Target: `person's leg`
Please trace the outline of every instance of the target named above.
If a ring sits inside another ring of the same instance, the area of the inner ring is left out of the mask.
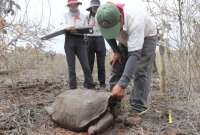
[[[85,41],[81,38],[78,38],[76,41],[76,45],[77,49],[76,52],[81,65],[83,70],[84,76],[84,86],[85,88],[89,88],[90,89],[95,88],[93,80],[92,75],[89,64],[88,57],[88,52],[87,48],[88,50],[86,43],[85,45]]]
[[[66,57],[68,68],[69,86],[71,89],[75,89],[77,86],[76,78],[75,65],[75,60],[74,41],[73,39],[67,36],[65,36],[65,44],[64,46]]]
[[[134,83],[134,89],[132,92],[131,98],[130,99],[130,103],[134,110],[135,109],[139,111],[137,112],[141,112],[144,111],[145,108],[146,110],[148,97],[150,90],[151,77],[152,67],[155,57],[155,52],[157,37],[147,37],[149,38],[145,38],[143,47],[142,52],[141,58],[139,63],[137,69],[135,76]]]
[[[91,71],[91,73],[92,73],[94,65],[95,55],[95,44],[93,43],[95,43],[93,38],[90,38],[89,36],[88,43],[88,58]]]
[[[101,37],[97,37],[95,41],[96,54],[97,60],[98,76],[99,84],[100,82],[100,87],[104,87],[106,86],[105,81],[106,76],[105,71],[105,65],[106,49],[104,39]]]

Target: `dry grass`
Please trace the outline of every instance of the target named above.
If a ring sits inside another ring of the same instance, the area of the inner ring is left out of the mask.
[[[6,75],[1,75],[0,78],[0,121],[0,134],[7,135],[14,134],[25,135],[32,134],[37,135],[50,134],[53,132],[58,134],[72,134],[77,135],[77,134],[58,128],[58,126],[53,124],[48,117],[44,109],[44,106],[50,104],[58,94],[67,88],[67,69],[65,57],[66,56],[58,54],[52,57],[48,53],[37,51],[29,48],[28,50],[21,49],[12,54],[7,55],[7,60],[8,66],[3,70],[13,71]],[[151,96],[151,103],[149,112],[144,116],[142,124],[132,127],[125,127],[121,124],[117,124],[102,135],[116,134],[121,133],[125,135],[133,134],[144,135],[158,135],[164,127],[171,126],[188,135],[198,135],[200,131],[199,129],[200,124],[198,119],[200,118],[199,112],[200,104],[200,94],[191,90],[191,96],[193,100],[188,101],[187,97],[184,93],[184,87],[177,77],[176,65],[171,66],[169,60],[166,59],[167,73],[166,79],[167,83],[167,87],[164,99],[159,89],[159,78],[154,78],[153,81]],[[173,114],[173,123],[168,125],[168,118],[164,115],[164,117],[160,117],[161,111],[166,112],[170,108]],[[132,83],[128,88],[126,97],[123,102],[123,107],[125,112],[127,111],[129,98]],[[83,74],[77,59],[77,65],[76,69],[78,77],[78,81],[81,82],[83,78]],[[106,58],[106,62],[107,78],[109,78],[110,65],[109,64],[109,54]],[[96,81],[97,76],[96,63],[93,72]],[[159,66],[159,55],[157,55],[157,63]],[[13,83],[15,87],[12,88]],[[176,63],[175,59],[173,59]]]

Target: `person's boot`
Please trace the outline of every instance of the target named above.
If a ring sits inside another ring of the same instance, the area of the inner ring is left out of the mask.
[[[77,87],[77,83],[75,82],[70,82],[69,84],[69,88],[72,89],[76,89]]]
[[[95,89],[96,88],[96,84],[94,83],[89,83],[91,84],[87,83],[89,84],[84,84],[84,88],[89,89]]]
[[[100,88],[106,88],[106,84],[104,83],[100,83]]]

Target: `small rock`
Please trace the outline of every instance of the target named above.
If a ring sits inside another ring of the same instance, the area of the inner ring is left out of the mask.
[[[0,82],[2,85],[5,81],[6,80],[1,80]]]
[[[121,114],[123,115],[118,115],[115,119],[115,123],[124,123],[128,116],[126,115],[128,114]]]
[[[142,123],[142,118],[139,116],[135,116],[131,117],[128,117],[125,121],[124,125],[127,126],[134,126],[138,125]]]
[[[11,88],[13,84],[12,81],[13,80],[8,79],[4,81],[3,84],[5,86]]]
[[[167,128],[162,130],[160,135],[177,135],[177,130],[173,128]]]
[[[94,135],[95,134],[95,130],[96,130],[95,126],[91,126],[90,128],[89,126],[88,133],[90,135]]]
[[[76,134],[78,135],[88,135],[88,133],[86,132],[82,132],[80,133]]]

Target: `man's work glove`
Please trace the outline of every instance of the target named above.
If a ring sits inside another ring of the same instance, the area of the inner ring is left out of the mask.
[[[119,85],[117,84],[113,87],[112,92],[112,97],[116,98],[117,99],[122,99],[124,97],[125,89]]]
[[[121,64],[122,64],[121,57],[120,53],[113,53],[111,57],[110,63],[112,66],[118,62]]]

